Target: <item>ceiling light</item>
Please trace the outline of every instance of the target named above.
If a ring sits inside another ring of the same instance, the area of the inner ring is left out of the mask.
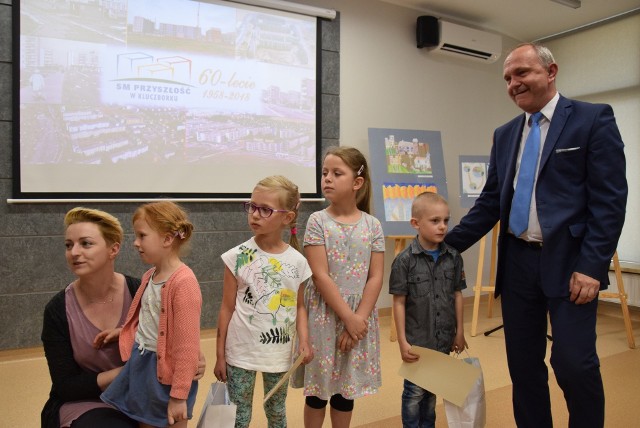
[[[576,9],[581,7],[581,0],[550,0],[557,3]]]

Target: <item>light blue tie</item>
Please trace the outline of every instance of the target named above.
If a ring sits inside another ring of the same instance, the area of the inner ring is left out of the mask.
[[[537,112],[531,115],[531,128],[526,140],[520,163],[518,178],[517,183],[512,202],[509,224],[511,230],[515,236],[519,236],[527,229],[528,225],[530,206],[533,190],[541,138],[539,122],[542,116],[542,112]]]

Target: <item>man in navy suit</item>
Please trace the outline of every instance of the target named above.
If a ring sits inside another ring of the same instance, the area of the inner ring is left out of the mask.
[[[598,292],[608,286],[608,271],[624,222],[627,193],[623,145],[611,106],[574,101],[559,95],[555,86],[558,67],[548,48],[533,44],[523,44],[511,51],[504,63],[504,77],[509,95],[524,113],[495,130],[487,180],[484,189],[471,210],[447,236],[445,241],[460,251],[466,250],[483,236],[500,220],[500,232],[495,296],[502,295],[502,308],[508,364],[513,385],[514,416],[518,427],[552,428],[547,367],[544,360],[546,351],[547,315],[550,320],[553,339],[550,359],[558,384],[562,388],[569,412],[569,427],[604,427],[604,393],[596,347],[596,323]],[[530,118],[536,112],[543,113],[539,123],[540,141],[534,184],[525,231],[516,236],[509,222],[523,148],[531,127]]]

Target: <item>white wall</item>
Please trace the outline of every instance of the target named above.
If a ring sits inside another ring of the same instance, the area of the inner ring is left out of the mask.
[[[368,128],[392,128],[441,131],[453,225],[467,211],[460,208],[458,159],[459,155],[489,155],[493,129],[520,112],[507,96],[502,76],[502,58],[492,65],[467,60],[436,56],[416,47],[415,32],[416,20],[420,12],[373,0],[310,0],[303,3],[339,10],[341,23],[340,144],[354,146],[368,154]],[[385,283],[378,302],[379,307],[390,307],[392,300],[388,294],[387,279],[393,257],[393,242],[388,241],[385,260]],[[476,276],[477,245],[464,253],[469,295]]]
[[[640,264],[640,247],[637,242],[640,237],[640,222],[637,217],[640,212],[640,172],[637,167],[640,163],[640,13],[630,17],[619,20],[546,43],[553,52],[559,65],[558,88],[563,95],[590,102],[605,103],[612,105],[625,146],[629,191],[626,220],[618,247],[619,260]]]
[[[494,65],[433,55],[416,47],[415,32],[416,20],[422,13],[382,2],[369,0],[305,0],[297,2],[335,9],[341,13],[340,144],[354,146],[368,154],[368,128],[394,128],[441,131],[453,226],[467,210],[460,207],[458,159],[459,155],[489,155],[493,130],[520,112],[507,95],[502,73],[504,54],[517,44],[515,40],[503,36],[503,56]],[[593,98],[606,97],[613,91],[631,87],[636,91],[628,103],[638,106],[640,50],[640,15],[632,17],[547,43],[560,63],[559,89],[564,95],[577,97],[596,92]],[[477,274],[478,244],[464,253],[468,288],[465,295],[470,295]],[[629,123],[619,124],[626,144],[638,146],[638,110],[625,110],[631,115]],[[378,302],[379,307],[391,307],[387,281],[393,254],[393,242],[388,242],[385,263],[385,283]],[[486,251],[483,284],[488,283],[489,244]],[[627,148],[628,165],[638,165],[640,159],[631,159]],[[586,69],[594,74],[588,79],[583,79]],[[608,86],[602,87],[608,81],[617,83]]]

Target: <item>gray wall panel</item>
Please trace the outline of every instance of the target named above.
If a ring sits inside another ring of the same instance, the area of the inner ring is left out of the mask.
[[[321,39],[322,49],[327,51],[340,52],[340,13],[338,12],[335,19],[330,21],[328,20],[320,20]]]
[[[13,86],[12,76],[11,63],[1,62],[0,63],[0,121],[8,121],[12,120],[12,84]],[[6,8],[6,6],[0,6],[0,8]],[[20,84],[17,81],[16,84]]]
[[[339,70],[340,64],[339,53],[328,51],[322,51],[322,68],[323,72],[321,77],[322,79],[321,86],[323,94],[339,95],[340,82],[339,75]]]
[[[11,14],[11,2],[0,0],[0,103],[0,226],[0,299],[0,349],[39,346],[43,311],[46,304],[57,291],[64,288],[73,278],[66,265],[63,242],[64,234],[62,222],[65,214],[72,206],[81,205],[106,210],[119,218],[125,231],[125,240],[116,263],[116,271],[139,277],[148,267],[142,263],[133,246],[132,214],[138,204],[121,203],[53,204],[6,204],[6,200],[12,197],[12,114],[11,87],[20,83],[12,77]],[[222,295],[222,281],[224,269],[220,254],[252,236],[240,203],[220,203],[183,203],[196,229],[191,241],[191,252],[183,259],[194,271],[201,285],[203,297],[202,328],[215,328]],[[330,96],[322,96],[323,103],[321,131],[318,138],[324,148],[338,144],[339,130],[339,20],[321,22],[322,42],[330,52],[321,52],[323,69],[320,76],[321,86]],[[303,203],[298,222],[298,239],[302,239],[309,214],[323,207],[321,202]]]
[[[321,116],[322,137],[328,139],[333,139],[337,140],[339,137],[340,131],[338,119],[339,119],[339,106],[340,108],[339,96],[335,95],[322,94],[322,109]]]
[[[11,62],[11,55],[12,27],[11,23],[12,19],[11,15],[12,11],[12,7],[10,6],[0,4],[0,62]]]
[[[7,121],[5,122],[0,121],[0,179],[10,179],[12,176],[12,168],[11,164],[12,160],[12,123]]]
[[[3,296],[0,300],[0,349],[18,348],[40,346],[40,337],[42,326],[43,311],[46,304],[55,293],[23,293]]]

